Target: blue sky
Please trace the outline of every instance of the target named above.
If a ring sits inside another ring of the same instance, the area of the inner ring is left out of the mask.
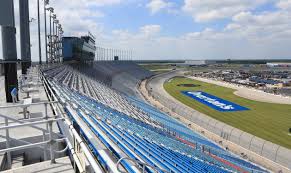
[[[175,0],[51,0],[50,5],[54,7],[59,19],[63,25],[65,35],[74,35],[78,36],[83,35],[90,31],[97,37],[97,46],[101,46],[109,48],[114,48],[132,50],[136,59],[219,59],[231,58],[235,59],[254,58],[291,58],[291,0]],[[31,23],[32,51],[33,57],[37,57],[37,27],[36,23]],[[36,18],[36,6],[33,0],[30,0],[30,5],[31,17]],[[18,28],[19,17],[16,10],[16,24]]]
[[[154,24],[159,25],[163,28],[163,32],[161,34],[165,36],[177,36],[181,35],[185,33],[192,32],[201,31],[208,27],[220,30],[224,28],[229,21],[228,19],[218,21],[214,21],[205,23],[199,23],[195,22],[191,16],[179,10],[183,5],[183,1],[174,0],[176,1],[170,1],[174,6],[170,8],[177,11],[172,12],[162,9],[154,14],[151,13],[149,8],[145,7],[150,1],[131,2],[125,3],[121,5],[116,5],[96,8],[95,10],[99,10],[107,15],[97,21],[104,23],[103,24],[107,30],[104,32],[110,32],[117,29],[123,29],[127,30],[131,32],[137,32],[141,26]]]

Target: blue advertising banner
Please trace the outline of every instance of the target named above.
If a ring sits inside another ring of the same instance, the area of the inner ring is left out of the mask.
[[[182,91],[183,94],[204,104],[218,111],[224,112],[228,112],[241,111],[249,110],[248,108],[244,107],[226,100],[222,99],[207,93],[200,91]]]

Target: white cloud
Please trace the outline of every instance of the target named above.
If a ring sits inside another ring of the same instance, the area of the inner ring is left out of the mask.
[[[205,22],[232,17],[234,15],[240,12],[252,9],[266,2],[268,0],[242,0],[244,1],[238,0],[188,0],[184,0],[184,5],[182,8],[184,12],[191,14],[194,19],[197,22]]]
[[[285,10],[291,10],[291,0],[279,0],[279,2],[275,5],[278,7]]]
[[[235,30],[241,28],[241,25],[233,23],[229,24],[228,24],[225,29],[226,30]]]
[[[260,39],[272,39],[274,40],[287,39],[291,37],[290,33],[291,27],[291,14],[290,12],[282,11],[278,11],[274,12],[265,12],[261,14],[254,14],[250,12],[242,12],[238,14],[233,17],[233,22],[226,27],[229,30],[235,30],[237,34],[246,37],[246,38],[259,40]],[[236,26],[238,27],[233,27]]]
[[[141,26],[140,30],[143,36],[144,35],[145,37],[149,37],[157,35],[161,30],[161,26],[159,25],[147,25],[142,27]]]
[[[130,33],[129,31],[125,30],[115,30],[112,32],[113,36],[111,37],[109,36],[112,40],[113,43],[113,40],[117,40],[122,47],[123,44],[123,46],[133,40],[135,41],[144,42],[153,41],[160,36],[161,26],[159,25],[146,25],[141,27],[140,27],[138,32],[136,33]],[[117,47],[119,46],[115,44],[114,46]]]
[[[151,14],[153,14],[157,13],[162,10],[165,9],[170,8],[172,5],[172,3],[164,1],[165,0],[151,0],[147,5],[146,3],[146,7],[151,11]]]

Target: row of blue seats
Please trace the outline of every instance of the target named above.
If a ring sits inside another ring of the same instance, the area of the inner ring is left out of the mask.
[[[122,157],[120,154],[112,145],[104,136],[105,135],[100,134],[96,128],[92,126],[92,124],[84,117],[84,113],[81,112],[82,108],[81,109],[82,104],[78,104],[78,102],[74,102],[74,104],[78,106],[78,109],[76,110],[79,116],[88,126],[92,131],[101,141],[113,154],[117,159],[121,159]],[[97,149],[98,146],[93,146],[87,138],[84,132],[80,129],[82,135],[88,143],[89,147],[93,152],[98,159],[106,170],[108,170],[109,165],[106,165],[106,161],[101,157],[100,158],[100,154]],[[122,159],[121,164],[129,173],[135,173],[138,172],[134,169],[133,168],[131,162],[130,164],[127,160],[123,160]],[[70,118],[74,121],[75,121],[73,117],[71,115]],[[67,113],[69,112],[67,111],[66,111]]]
[[[166,168],[168,171],[181,172],[185,172],[186,170],[184,169],[186,165],[180,166],[180,167],[177,165],[178,161],[177,163],[171,159],[168,160],[168,162],[172,162],[173,165],[167,164],[161,162],[162,161],[167,162],[164,160],[165,158],[157,156],[157,151],[150,154],[149,153],[150,149],[149,151],[143,150],[144,151],[140,151],[139,154],[143,153],[147,153],[143,156],[144,159],[150,156],[156,155],[155,159],[156,163],[159,163],[159,166],[161,166],[161,164],[164,169]],[[109,127],[106,123],[102,122],[100,122],[95,118],[91,116],[95,123],[99,125],[111,138],[117,142],[116,137],[115,140],[113,136],[107,129]],[[201,166],[195,165],[198,166],[196,169],[202,169],[207,172],[221,172],[221,171],[215,171],[213,171],[217,169],[217,167],[215,167],[210,171],[209,170],[211,167],[209,165],[202,162],[204,165],[204,167],[200,165]],[[133,149],[135,152],[137,149],[137,145],[130,145],[135,147]],[[194,171],[189,168],[187,170],[191,172]],[[145,147],[147,146],[142,144],[144,143],[143,142],[139,143]],[[111,127],[111,132],[115,129]],[[124,143],[124,138],[121,138],[123,141]],[[160,162],[157,162],[158,159]],[[119,144],[121,143],[119,142],[118,142]],[[150,160],[148,159],[147,159],[148,161]],[[202,170],[198,171],[201,172],[201,171]],[[223,172],[225,172],[226,171],[222,171]],[[116,130],[115,133],[116,135]],[[178,167],[180,168],[179,170]],[[129,146],[128,144],[127,146]],[[205,166],[206,164],[206,168]],[[107,125],[107,128],[106,127]],[[119,135],[120,137],[120,134]],[[209,169],[206,169],[207,168]]]
[[[132,127],[135,127],[135,123],[132,123],[131,122],[127,123],[127,127],[129,127],[130,126],[132,130],[140,130],[138,131],[140,134],[144,134],[144,135],[153,137],[154,136],[153,134],[155,133],[151,132],[146,132],[149,130],[147,129],[142,129],[139,127],[137,127],[133,129]],[[162,140],[162,141],[159,142],[171,144],[172,148],[177,149],[178,149],[179,144],[182,145],[179,142],[174,140],[170,141],[167,142]],[[119,124],[125,126],[125,121],[119,118],[116,118],[117,116],[113,116],[112,113],[113,112],[109,113],[109,111],[105,113],[111,115],[116,119],[110,119],[114,122],[111,123],[116,123],[113,121],[121,122],[122,120],[123,124]],[[179,148],[179,151],[183,152],[187,147],[188,152],[191,152],[193,156],[193,149],[183,144],[181,148]],[[205,156],[204,161],[213,162],[215,162],[216,161],[207,157],[206,158]],[[95,105],[93,104],[89,104],[85,102],[86,104],[82,106],[85,107],[89,107],[87,108],[91,110],[95,108],[91,108],[87,105]],[[198,152],[194,155],[196,155],[196,157],[202,157],[201,152]],[[78,102],[82,102],[82,100],[85,100],[86,102],[86,99],[80,97],[78,101]],[[162,136],[156,136],[155,140],[160,139],[164,139],[160,137]],[[104,114],[104,112],[97,112],[101,115]],[[149,135],[145,134],[147,133],[152,133]],[[99,109],[98,109],[99,111],[101,110]],[[221,165],[223,166],[222,163]]]
[[[117,134],[122,138],[129,144],[131,143],[132,148],[135,150],[139,149],[140,150],[147,154],[149,157],[154,158],[162,165],[164,169],[172,170],[175,172],[229,172],[216,166],[211,165],[199,160],[192,159],[185,155],[181,155],[181,157],[177,157],[177,155],[175,155],[175,152],[169,149],[166,151],[163,146],[152,143],[149,141],[140,137],[139,137],[133,133],[129,133],[124,129],[115,128],[109,125],[107,125],[111,130],[112,132]]]
[[[173,118],[172,118],[167,115],[166,115],[150,105],[147,104],[136,98],[130,97],[126,97],[131,101],[137,106],[146,112],[148,112],[151,116],[153,118],[157,121],[164,124],[169,128],[172,130],[174,130],[186,139],[190,141],[199,141],[199,142],[212,147],[216,146],[216,145],[207,140],[199,135],[195,133]],[[264,170],[260,168],[260,167],[249,162],[238,158],[235,156],[221,152],[217,152],[214,150],[212,150],[213,153],[227,160],[238,164],[247,169],[256,170],[264,172]],[[197,139],[197,137],[203,139],[201,140]],[[221,149],[221,148],[217,146],[216,149],[217,148]],[[208,144],[211,143],[212,145]]]
[[[142,123],[132,122],[127,123],[125,122],[129,120],[133,121],[132,119],[125,115],[122,116],[123,118],[118,117],[122,114],[118,112],[107,107],[106,106],[99,103],[86,97],[81,95],[77,92],[66,89],[65,92],[70,94],[75,93],[70,97],[75,97],[75,99],[79,99],[78,102],[83,102],[85,103],[81,106],[83,107],[87,107],[87,109],[91,111],[94,110],[97,114],[101,116],[103,115],[103,120],[109,119],[110,120],[114,123],[121,125],[125,127],[131,127],[131,130],[134,131],[136,130],[137,133],[137,130],[139,134],[153,138],[150,140],[156,140],[162,137],[156,136],[154,139],[152,133],[154,132],[148,131],[148,127],[144,124],[144,127],[140,128],[140,127],[133,128],[132,124],[137,124],[142,125]],[[188,147],[185,151],[185,147],[179,148],[175,140],[175,144],[171,146],[174,150],[178,148],[178,151],[182,153],[187,150],[189,151],[185,153],[191,153],[191,149],[193,152],[193,148]],[[203,161],[214,162],[216,161],[211,158],[207,158]],[[196,156],[201,158],[201,152],[195,154]],[[163,141],[160,143],[167,143],[169,142]],[[194,155],[193,153],[192,151],[192,155]],[[119,115],[119,116],[115,116],[118,115]],[[225,165],[220,165],[223,166]]]
[[[198,134],[194,132],[181,123],[167,115],[161,112],[149,105],[134,98],[130,97],[128,97],[133,103],[134,104],[144,111],[149,113],[153,119],[161,123],[169,129],[176,132],[185,139],[191,142],[198,142],[206,145],[210,147],[212,147],[216,149],[223,149],[205,138]]]

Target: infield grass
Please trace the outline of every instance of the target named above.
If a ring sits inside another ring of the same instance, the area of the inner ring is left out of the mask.
[[[165,83],[164,82],[164,87],[167,92],[175,98],[186,105],[198,111],[218,120],[256,136],[288,148],[291,148],[291,137],[288,133],[291,126],[291,105],[283,104],[278,104],[255,101],[243,98],[232,93],[236,90],[228,88],[187,78],[174,78]],[[251,109],[247,111],[227,112],[220,112],[213,109],[181,93],[181,91],[203,91],[226,100],[227,100],[245,107]],[[176,86],[180,84],[193,84],[198,85],[195,87],[190,87]]]

